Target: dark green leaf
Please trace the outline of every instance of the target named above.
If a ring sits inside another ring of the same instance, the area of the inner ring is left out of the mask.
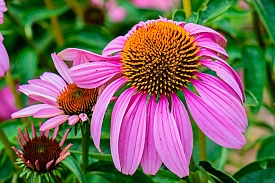
[[[271,183],[275,182],[275,173],[274,175],[275,169],[275,159],[265,159],[263,160],[259,160],[249,164],[244,167],[234,174],[233,177],[240,183]]]
[[[274,150],[275,144],[275,135],[272,135],[266,138],[262,141],[261,142],[261,146],[258,151],[257,158],[257,159],[261,159],[271,157],[275,157],[275,148]]]
[[[245,88],[254,94],[259,104],[260,105],[254,106],[256,107],[251,106],[251,110],[254,114],[258,112],[262,104],[263,94],[263,89],[265,84],[266,68],[266,64],[264,55],[260,47],[256,46],[249,46],[247,45],[243,47],[242,52],[242,56],[244,72],[244,78]]]
[[[237,181],[233,178],[225,173],[214,168],[212,166],[209,162],[205,161],[200,161],[199,164],[199,166],[202,166],[207,173],[216,181],[214,182],[223,183],[237,183]]]
[[[244,106],[258,106],[259,104],[258,100],[257,99],[254,94],[250,91],[245,89],[245,92],[246,100],[244,104]]]
[[[185,21],[186,16],[184,11],[182,10],[176,10],[173,15],[173,18],[171,18],[175,21],[180,21],[178,22]]]
[[[214,19],[220,15],[221,14],[227,11],[235,2],[235,0],[212,0],[208,2],[209,3],[203,6],[202,9],[200,13],[199,22],[199,24],[204,24]]]
[[[275,23],[274,25],[275,19],[274,13],[275,11],[275,1],[273,0],[254,0],[252,1],[254,5],[254,6],[262,21],[270,37],[273,42],[274,44],[275,42]]]
[[[82,171],[76,161],[70,156],[68,157],[63,161],[62,162],[76,177],[78,179],[79,183],[86,183],[86,179],[85,176],[84,176]]]

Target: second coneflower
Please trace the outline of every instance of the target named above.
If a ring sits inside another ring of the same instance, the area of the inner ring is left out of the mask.
[[[93,108],[97,100],[105,85],[92,89],[87,89],[81,88],[76,85],[68,74],[68,67],[63,60],[62,60],[53,53],[52,56],[55,66],[61,77],[53,73],[46,72],[38,79],[28,80],[29,84],[19,86],[19,90],[24,93],[29,97],[33,99],[43,103],[44,104],[36,104],[25,108],[12,114],[12,118],[19,118],[23,117],[32,116],[36,118],[50,118],[41,126],[40,130],[44,131],[58,126],[68,120],[68,124],[72,125],[76,124],[79,120],[83,121],[87,121],[91,114],[92,114]]]
[[[61,163],[66,157],[70,155],[69,149],[73,144],[68,144],[63,150],[62,147],[66,139],[69,132],[69,128],[65,133],[62,138],[60,142],[57,142],[56,138],[58,133],[59,127],[57,126],[54,130],[52,137],[49,136],[50,131],[48,129],[45,133],[40,131],[40,136],[36,134],[36,132],[33,122],[32,125],[32,139],[30,136],[26,128],[25,129],[25,135],[18,127],[19,137],[17,135],[16,137],[21,148],[21,150],[18,150],[14,147],[12,147],[19,158],[16,163],[20,165],[23,169],[22,174],[21,172],[20,177],[26,176],[26,178],[30,178],[30,180],[39,180],[33,182],[57,182],[53,180],[62,178],[60,172],[62,169]]]
[[[124,36],[120,36],[109,43],[103,51],[102,59],[98,59],[92,52],[90,58],[94,57],[93,62],[72,67],[69,72],[71,77],[79,87],[90,88],[95,88],[112,79],[117,75],[118,79],[112,81],[103,92],[95,106],[94,113],[91,123],[91,133],[96,147],[100,150],[101,127],[106,109],[113,95],[126,83],[129,87],[117,99],[112,112],[110,138],[111,152],[116,168],[126,174],[133,174],[140,164],[146,174],[155,174],[163,162],[165,166],[180,177],[188,175],[190,171],[188,167],[192,153],[193,143],[192,129],[188,113],[185,106],[177,94],[183,92],[187,107],[194,120],[203,133],[216,143],[224,147],[240,149],[245,143],[245,139],[243,135],[247,125],[247,118],[242,103],[245,98],[242,84],[236,73],[225,61],[228,56],[224,48],[226,42],[225,38],[212,29],[192,23],[177,22],[161,18],[160,19],[141,22],[136,25]],[[200,72],[203,66],[215,71],[218,77]],[[189,85],[193,85],[197,92],[193,93]]]

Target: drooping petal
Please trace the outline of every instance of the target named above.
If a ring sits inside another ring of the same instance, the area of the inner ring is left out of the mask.
[[[196,72],[195,75],[204,82],[207,83],[212,84],[226,91],[236,98],[237,99],[241,101],[242,102],[243,102],[239,95],[226,83],[222,80],[218,78],[211,75],[199,72]]]
[[[10,66],[10,62],[9,59],[8,54],[5,47],[2,42],[3,42],[4,39],[1,33],[0,34],[0,59],[1,57],[0,64],[0,77],[6,76],[5,75],[7,71],[8,71]],[[1,17],[0,20],[1,22]]]
[[[77,123],[79,120],[80,119],[78,115],[73,115],[68,118],[68,123],[69,125],[73,125]]]
[[[154,130],[153,132],[154,124],[154,119],[156,108],[156,96],[154,95],[153,94],[150,98],[147,109],[146,130],[146,135],[144,149],[143,155],[141,160],[141,164],[143,171],[147,174],[155,175],[161,166],[162,162],[158,154],[155,146],[154,137]]]
[[[47,98],[52,99],[54,101],[55,101],[58,95],[58,93],[56,92],[54,92],[46,87],[41,86],[37,85],[27,84],[25,85],[23,85],[19,86],[19,91],[23,92],[24,94],[29,95],[33,94],[36,95],[47,96]]]
[[[189,23],[184,26],[184,28],[185,30],[190,32],[191,35],[194,35],[204,33],[208,33],[214,35],[216,39],[219,44],[223,47],[225,47],[227,41],[226,40],[223,36],[214,30],[207,27],[202,26],[197,24],[191,23]]]
[[[65,122],[70,116],[68,115],[60,115],[55,117],[54,117],[48,120],[40,127],[40,131],[44,131],[49,130],[58,126]]]
[[[22,109],[18,111],[13,113],[11,116],[13,118],[19,118],[31,116],[36,112],[42,109],[51,107],[50,105],[46,104],[37,104],[30,106]]]
[[[200,60],[201,64],[206,67],[210,68],[210,69],[215,71],[219,77],[223,80],[230,86],[233,88],[243,101],[245,101],[245,97],[244,90],[242,83],[238,75],[237,74],[226,62],[216,61],[215,62],[210,60]]]
[[[174,117],[178,128],[181,141],[183,146],[186,159],[189,164],[191,158],[193,146],[193,136],[191,123],[186,109],[182,102],[178,97],[176,94],[171,94],[172,108],[172,110],[171,111]]]
[[[126,41],[126,38],[123,36],[118,36],[118,37],[114,39],[103,49],[102,54],[104,56],[112,55],[114,53],[121,51]]]
[[[162,161],[168,169],[180,177],[183,177],[189,174],[189,165],[186,159],[182,142],[180,138],[179,131],[175,120],[173,116],[169,110],[169,104],[167,99],[165,95],[161,95],[161,96],[156,109],[154,123],[154,138],[157,151]]]
[[[132,175],[137,169],[141,159],[143,153],[145,140],[146,128],[146,102],[147,94],[136,94],[141,96],[136,98],[137,102],[132,105],[126,113],[123,120],[120,131],[118,144],[119,150],[119,155],[121,167],[121,171],[125,174],[129,174]]]
[[[48,72],[44,72],[42,76],[40,76],[41,79],[52,83],[53,84],[61,91],[67,86],[66,82],[59,76],[57,74]]]
[[[57,107],[58,105],[56,101],[53,97],[51,97],[44,95],[40,94],[38,95],[34,94],[30,94],[27,96],[37,101],[50,105],[55,106]]]
[[[93,62],[89,63],[83,64],[70,68],[69,73],[71,77],[74,81],[79,87],[88,88],[95,88],[100,86],[105,83],[109,80],[114,76],[120,72],[120,64],[116,64],[105,62]]]
[[[69,67],[68,69],[68,67],[63,60],[60,59],[56,54],[57,53],[52,53],[51,55],[56,69],[58,72],[66,82],[70,84],[74,82],[73,81],[69,75],[68,72]]]
[[[246,142],[246,141],[243,135],[239,130],[230,120],[230,119],[223,115],[222,113],[207,102],[184,87],[183,90],[188,108],[194,120],[197,124],[203,133],[209,137],[213,141],[222,146],[229,148],[233,148],[240,149]]]
[[[64,114],[64,111],[54,107],[50,107],[52,108],[45,108],[38,111],[33,114],[33,117],[38,118],[49,118],[63,114]]]
[[[39,79],[31,79],[33,80],[29,80],[28,83],[35,86],[40,86],[47,89],[56,94],[56,96],[60,94],[61,90],[58,89],[60,88],[58,88],[53,84],[50,82]]]
[[[109,104],[112,97],[119,88],[123,86],[126,82],[127,81],[123,78],[119,78],[112,83],[107,86],[98,99],[98,100],[94,107],[94,110],[91,121],[91,126],[90,126],[92,138],[96,147],[99,151],[101,151],[99,145],[100,147],[100,140],[102,124],[105,113],[106,110]]]
[[[213,42],[207,41],[203,41],[202,39],[198,41],[197,46],[206,48],[214,51],[220,54],[221,54],[223,59],[227,59],[229,57],[224,48],[223,48],[218,44]]]
[[[245,132],[245,130],[248,124],[246,113],[241,103],[235,98],[228,93],[221,89],[215,86],[208,83],[201,82],[196,80],[191,81],[202,98],[218,110],[225,116],[229,119],[230,119],[241,132]]]
[[[129,88],[122,93],[116,102],[113,109],[112,114],[111,121],[110,140],[111,152],[113,160],[115,167],[119,170],[121,170],[121,166],[119,156],[118,144],[119,142],[119,137],[122,121],[127,108],[131,98],[135,91],[133,88]]]

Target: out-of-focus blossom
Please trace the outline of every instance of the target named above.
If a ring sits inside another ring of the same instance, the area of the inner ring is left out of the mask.
[[[189,174],[189,164],[192,152],[193,144],[192,128],[186,106],[195,122],[205,135],[221,146],[240,149],[246,141],[243,135],[247,126],[247,117],[242,104],[245,99],[243,86],[237,74],[225,61],[228,57],[224,48],[227,40],[217,32],[209,28],[197,24],[171,21],[160,17],[160,19],[141,22],[136,25],[124,36],[117,37],[106,46],[102,53],[102,57],[90,52],[90,62],[72,67],[69,71],[70,76],[79,87],[88,88],[95,88],[106,82],[110,82],[99,98],[94,110],[91,122],[91,134],[96,147],[100,150],[100,140],[102,124],[105,112],[112,97],[121,87],[127,83],[128,87],[118,98],[112,111],[110,141],[112,158],[117,169],[123,173],[132,175],[140,164],[146,174],[155,174],[163,163],[169,169],[181,178]],[[217,77],[201,72],[202,66],[216,72]],[[181,92],[185,95],[186,107],[177,94]],[[190,89],[190,84],[196,89],[197,94]],[[117,76],[116,80],[112,79]]]
[[[7,10],[7,8],[4,0],[0,0],[0,24],[4,23],[3,22],[3,12],[6,12]]]
[[[177,6],[178,4],[179,6],[180,1],[178,0],[131,0],[132,3],[138,7],[143,8],[150,8],[157,9],[165,11],[168,11],[172,9],[172,8]]]
[[[8,70],[9,70],[10,64],[8,55],[6,49],[3,44],[3,41],[4,39],[1,33],[0,34],[0,77],[6,76],[5,75]]]
[[[40,131],[40,136],[37,136],[35,127],[32,122],[32,139],[30,136],[25,126],[25,135],[18,127],[19,137],[17,135],[16,137],[21,148],[20,152],[13,146],[12,148],[15,152],[19,158],[16,163],[22,165],[19,167],[23,167],[23,171],[20,175],[21,178],[25,175],[32,180],[36,179],[44,182],[52,182],[57,177],[61,178],[62,163],[61,163],[64,159],[70,155],[69,149],[72,145],[71,143],[67,145],[63,150],[62,147],[66,139],[70,129],[67,130],[59,143],[56,139],[58,134],[59,126],[55,127],[52,137],[48,137],[50,132],[48,129],[45,133]]]
[[[12,93],[10,88],[7,86],[5,86],[0,92],[0,122],[6,120],[11,119],[11,114],[17,110],[15,103],[15,101]]]
[[[95,104],[98,98],[105,86],[104,84],[98,88],[92,89],[85,89],[81,88],[76,85],[68,74],[68,67],[63,60],[62,60],[53,52],[52,57],[55,66],[57,70],[62,77],[50,72],[46,72],[38,79],[28,80],[29,84],[19,86],[19,90],[24,93],[31,98],[43,103],[44,104],[36,104],[25,108],[12,114],[12,118],[19,118],[23,117],[32,116],[36,118],[50,118],[41,126],[40,130],[43,131],[56,127],[68,120],[68,124],[72,125],[76,124],[79,120],[83,121],[87,121],[92,113]]]

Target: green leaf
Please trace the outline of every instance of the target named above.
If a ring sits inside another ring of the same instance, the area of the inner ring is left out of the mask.
[[[228,10],[235,2],[235,0],[211,0],[207,3],[209,4],[204,5],[200,11],[199,25],[200,24],[205,24],[210,21],[214,19],[220,15]]]
[[[246,100],[244,104],[244,106],[258,106],[259,104],[258,100],[257,99],[254,94],[250,91],[245,89],[245,92]]]
[[[199,164],[199,166],[203,167],[203,168],[210,176],[211,177],[215,180],[215,182],[223,183],[227,182],[225,183],[237,183],[237,181],[232,177],[223,172],[216,169],[212,167],[212,166],[209,162],[205,161],[200,161]]]
[[[233,177],[240,183],[271,183],[275,182],[275,173],[274,175],[275,169],[275,159],[265,159],[263,160],[259,160],[251,163],[247,165],[234,174]]]
[[[263,89],[265,84],[266,68],[266,64],[264,55],[260,47],[256,46],[251,46],[247,45],[243,47],[242,52],[242,56],[244,72],[244,78],[245,88],[254,94],[259,104],[258,105],[254,107],[252,106],[250,107],[252,112],[257,114],[262,104],[263,94]]]
[[[180,21],[178,22],[185,21],[186,16],[184,11],[182,10],[176,10],[173,15],[173,18],[171,18],[175,21]]]
[[[261,141],[261,146],[258,151],[257,155],[257,159],[261,159],[266,158],[275,157],[275,148],[274,150],[275,144],[275,135],[272,135],[268,137]]]
[[[260,17],[260,18],[264,25],[270,37],[273,42],[274,44],[275,42],[275,23],[274,25],[275,19],[274,13],[275,11],[275,1],[273,0],[254,0],[252,1],[256,10]]]
[[[74,159],[70,156],[68,157],[63,161],[62,162],[65,166],[66,167],[75,175],[79,182],[80,183],[86,183],[86,179],[82,171],[75,160],[76,159]]]

